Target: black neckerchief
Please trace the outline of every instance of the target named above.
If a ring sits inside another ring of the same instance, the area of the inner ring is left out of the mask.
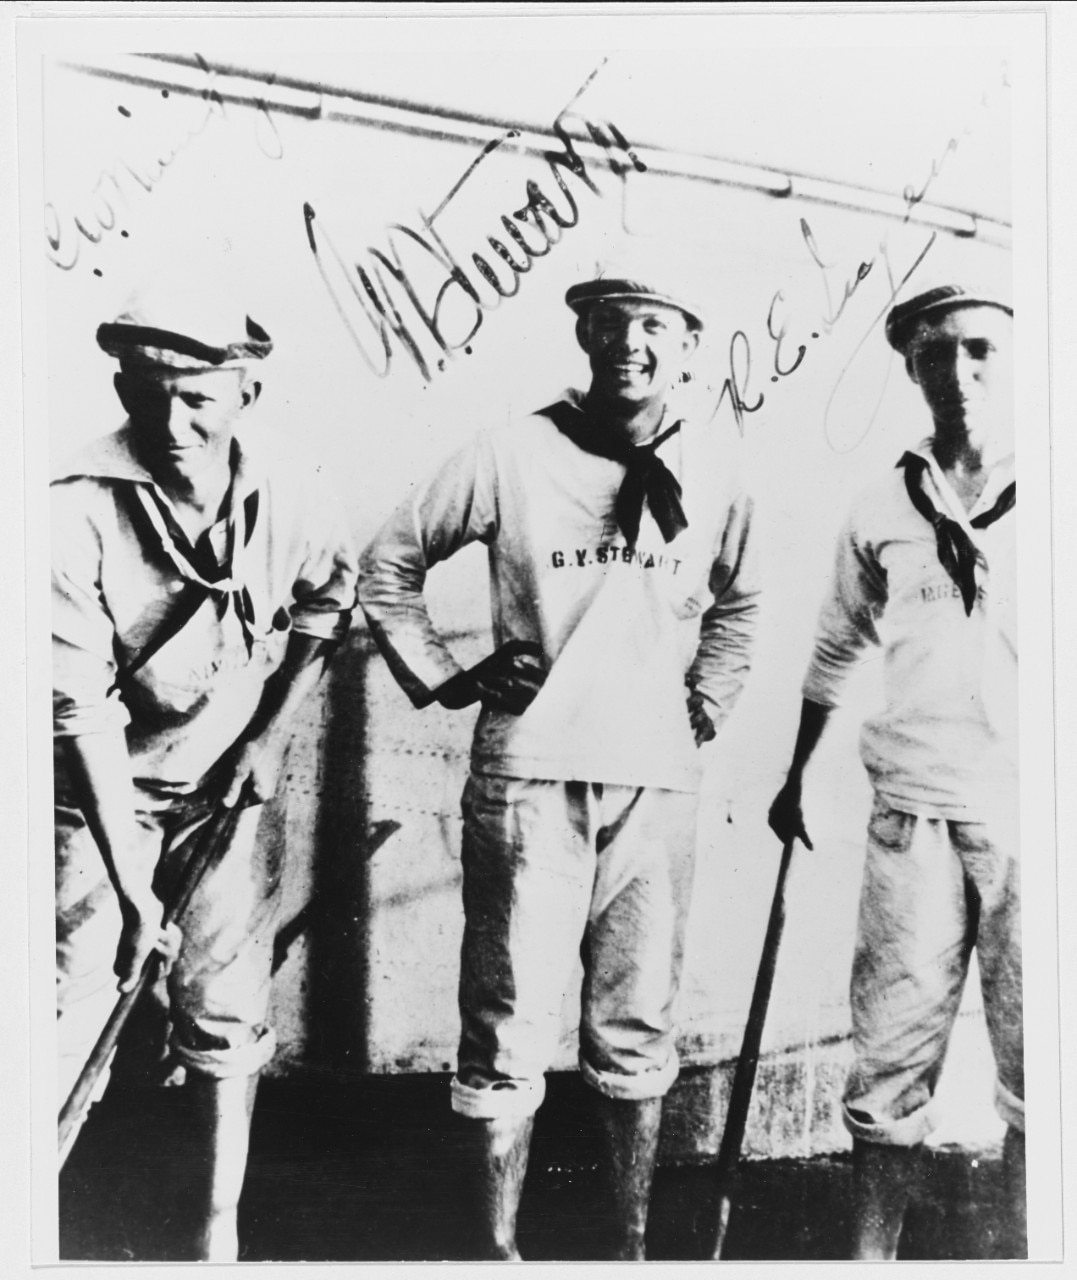
[[[235,552],[234,541],[235,530],[234,523],[229,524],[225,562],[219,562],[212,546],[212,527],[203,531],[193,543],[152,486],[147,492],[159,511],[177,550],[199,576],[211,585],[232,575]],[[253,649],[253,635],[254,609],[248,588],[245,584],[229,593],[221,593],[217,603],[218,618],[223,618],[230,604],[240,623],[249,657]],[[249,544],[257,517],[259,506],[259,492],[255,489],[244,498],[244,544]]]
[[[127,664],[117,661],[117,671],[108,693],[126,688],[133,676],[175,636],[184,628],[212,592],[212,586],[187,579],[172,609],[162,620],[138,653]],[[158,511],[179,555],[208,584],[230,577],[234,552],[233,539],[230,533],[226,564],[222,565],[213,552],[208,530],[193,543],[152,486],[144,486]],[[217,603],[218,618],[222,618],[231,604],[240,623],[249,657],[253,650],[254,609],[248,588],[244,584],[241,589],[221,593]],[[132,489],[121,486],[126,511],[145,548],[160,542],[157,532]],[[259,512],[259,490],[252,490],[244,500],[244,544],[249,544]],[[162,553],[175,564],[166,547],[161,546]]]
[[[561,432],[582,450],[621,463],[626,469],[626,474],[616,497],[614,509],[617,521],[628,546],[634,548],[638,539],[643,503],[645,498],[665,541],[670,542],[689,526],[681,502],[682,486],[656,452],[657,447],[681,429],[680,420],[647,444],[635,445],[603,424],[595,415],[566,401],[561,401],[539,411],[542,416],[548,417]]]
[[[930,467],[926,458],[906,451],[897,465],[904,469],[905,488],[914,507],[934,528],[939,561],[952,580],[959,588],[967,616],[971,615],[976,596],[975,566],[982,557],[960,523],[939,511],[923,487],[923,475]],[[985,529],[1014,507],[1016,499],[1016,481],[1005,487],[989,510],[973,518],[970,523],[974,529]]]

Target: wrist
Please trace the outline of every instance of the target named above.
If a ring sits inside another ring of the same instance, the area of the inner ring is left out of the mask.
[[[434,692],[434,700],[447,709],[453,710],[460,709],[473,703],[479,699],[479,693],[472,672],[461,670],[437,688]]]

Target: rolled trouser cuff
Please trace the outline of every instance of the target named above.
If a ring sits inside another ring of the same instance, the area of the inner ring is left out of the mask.
[[[997,1112],[1008,1125],[1021,1133],[1025,1132],[1025,1101],[1006,1088],[1001,1081],[996,1080],[995,1089],[995,1104]]]
[[[536,1080],[519,1079],[501,1080],[476,1088],[464,1084],[454,1075],[450,1085],[452,1111],[471,1119],[496,1120],[512,1117],[522,1118],[534,1114],[545,1098],[545,1077],[540,1077]]]
[[[663,1066],[636,1073],[595,1069],[581,1054],[579,1060],[580,1071],[586,1083],[606,1097],[627,1101],[641,1101],[665,1096],[679,1075],[679,1060],[676,1050],[672,1050]]]
[[[189,1069],[216,1079],[226,1079],[256,1075],[265,1067],[275,1054],[277,1043],[275,1031],[271,1028],[263,1028],[255,1041],[245,1045],[206,1049],[194,1049],[174,1040],[170,1046],[176,1059]]]
[[[880,1145],[904,1147],[913,1147],[923,1142],[937,1126],[936,1108],[932,1100],[909,1114],[898,1119],[874,1120],[861,1119],[852,1113],[857,1110],[842,1102],[842,1119],[847,1130],[855,1139]]]

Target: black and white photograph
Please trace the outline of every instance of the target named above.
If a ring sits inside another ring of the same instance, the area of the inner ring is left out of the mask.
[[[1055,732],[1054,504],[1048,262],[1049,14],[1032,6],[588,6],[134,6],[32,7],[14,18],[26,619],[27,931],[29,1024],[16,1006],[10,1033],[28,1045],[33,1264],[621,1262],[1059,1262],[1062,1258],[1062,1125]]]

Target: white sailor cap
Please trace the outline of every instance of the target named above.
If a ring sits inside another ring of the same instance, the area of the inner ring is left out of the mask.
[[[160,368],[180,372],[198,372],[238,366],[267,357],[273,348],[269,334],[248,315],[222,298],[221,293],[187,285],[183,288],[147,289],[128,301],[123,311],[111,322],[100,325],[95,336],[100,347],[125,367]]]
[[[594,278],[571,286],[565,294],[565,303],[580,315],[592,305],[602,300],[622,298],[646,301],[674,308],[682,312],[690,328],[699,330],[704,327],[707,314],[696,298],[690,282],[681,278],[685,274],[666,262],[645,261],[641,258],[628,261],[609,261],[599,265]]]
[[[887,317],[885,327],[886,337],[891,346],[904,355],[920,321],[929,317],[937,317],[949,311],[967,307],[985,306],[997,308],[1013,316],[1013,308],[1007,292],[997,287],[986,287],[981,284],[957,283],[952,282],[933,286],[894,306]]]

